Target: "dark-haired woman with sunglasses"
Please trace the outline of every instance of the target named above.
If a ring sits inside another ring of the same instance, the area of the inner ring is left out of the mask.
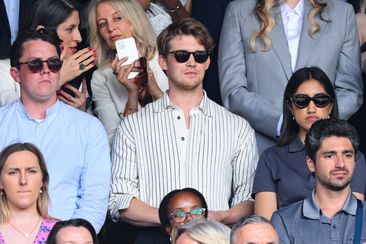
[[[103,124],[107,132],[110,143],[121,118],[135,112],[141,107],[155,99],[160,98],[168,87],[168,80],[164,73],[158,64],[158,55],[156,45],[156,37],[144,11],[137,1],[109,0],[96,0],[90,9],[89,16],[90,42],[91,46],[97,50],[98,55],[97,61],[98,69],[94,72],[91,84],[95,106],[94,112]],[[130,38],[134,38],[140,58],[131,64],[127,64],[127,58],[123,57],[119,60],[116,54],[116,48],[115,41],[122,39]],[[139,72],[138,76],[134,78],[128,75],[132,72]]]
[[[90,48],[78,49],[82,39],[79,29],[80,20],[79,11],[75,3],[70,0],[33,0],[21,24],[21,30],[34,30],[43,28],[56,31],[58,36],[61,40],[61,59],[63,62],[60,72],[61,75],[59,85],[61,88],[58,93],[58,98],[67,104],[83,111],[87,110],[90,104],[87,100],[87,83],[91,78],[91,72],[86,72],[95,67],[96,52]]]
[[[306,134],[313,123],[318,120],[331,117],[338,118],[338,108],[337,99],[331,81],[321,69],[314,67],[309,68],[303,68],[295,72],[290,79],[285,89],[283,101],[283,115],[284,119],[280,138],[276,146],[269,148],[263,152],[259,160],[253,187],[253,196],[255,199],[255,214],[262,216],[270,219],[274,211],[278,209],[301,200],[309,196],[315,186],[315,179],[311,172],[308,170],[305,158],[304,142]],[[358,151],[357,158],[356,169],[351,183],[352,191],[359,199],[363,199],[366,185],[366,178],[364,175],[366,171],[366,167],[364,157],[362,153]]]

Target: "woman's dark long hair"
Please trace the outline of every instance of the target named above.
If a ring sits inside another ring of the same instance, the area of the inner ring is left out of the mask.
[[[82,228],[80,227],[87,229],[90,234],[91,235],[93,240],[93,244],[98,244],[98,240],[97,235],[94,228],[93,227],[87,220],[79,218],[75,218],[77,219],[72,219],[64,221],[57,222],[52,229],[48,237],[46,244],[57,244],[56,239],[57,235],[61,229],[68,227],[75,227]]]
[[[300,86],[305,82],[311,80],[317,80],[324,89],[327,94],[333,98],[333,105],[330,117],[334,118],[338,118],[338,105],[336,96],[334,88],[332,83],[328,77],[320,68],[316,67],[306,67],[298,70],[292,75],[285,89],[283,100],[283,123],[281,129],[281,135],[277,143],[280,146],[290,144],[298,135],[299,130],[299,126],[294,118],[289,108],[291,104],[291,98],[296,92]]]
[[[58,26],[62,23],[69,17],[70,17],[73,11],[79,11],[75,5],[69,0],[34,0],[31,4],[25,15],[21,24],[21,30],[33,30],[37,28],[37,26],[41,25],[48,29],[52,29],[56,30]]]

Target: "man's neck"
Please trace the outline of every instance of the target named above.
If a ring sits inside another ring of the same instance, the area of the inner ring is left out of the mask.
[[[342,209],[351,191],[350,186],[347,187],[342,190],[338,191],[334,191],[324,187],[318,187],[317,185],[315,193],[315,198],[318,206],[322,211],[329,219],[332,219],[334,215]]]
[[[23,101],[25,100],[21,98],[21,101],[27,113],[32,119],[39,120],[45,119],[47,110],[56,102],[56,98],[48,100],[48,101],[41,103],[30,101],[29,100]]]
[[[184,113],[186,124],[186,128],[189,128],[190,121],[190,117],[189,114],[190,110],[198,106],[202,100],[204,95],[202,88],[191,91],[186,91],[170,89],[168,93],[169,97],[170,100],[172,104],[179,107]]]

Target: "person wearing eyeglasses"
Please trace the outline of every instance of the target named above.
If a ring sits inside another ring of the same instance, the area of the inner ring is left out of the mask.
[[[50,177],[50,184],[49,189],[51,204],[49,208],[50,215],[61,220],[73,218],[86,218],[98,232],[104,222],[107,210],[110,178],[110,162],[108,141],[104,128],[97,118],[61,102],[57,97],[57,91],[59,87],[60,71],[62,64],[60,57],[60,40],[55,31],[45,29],[21,31],[12,47],[11,54],[11,68],[10,73],[14,80],[20,84],[21,97],[13,103],[0,108],[0,150],[10,144],[17,142],[27,142],[35,144],[40,150],[45,158]]]
[[[158,64],[158,56],[156,44],[156,37],[143,9],[137,1],[111,0],[97,0],[92,2],[89,13],[89,23],[90,43],[92,48],[98,52],[97,63],[98,68],[93,74],[91,82],[91,87],[95,104],[94,112],[106,129],[110,145],[117,127],[122,118],[137,111],[148,103],[161,97],[164,91],[168,89],[168,82],[166,76]],[[134,39],[140,60],[137,60],[131,64],[127,64],[127,57],[117,57],[116,52],[116,41],[132,37]],[[139,72],[140,76],[134,79],[130,76],[131,72]],[[144,60],[145,67],[141,70],[140,59]]]
[[[158,210],[159,204],[166,194],[175,189],[191,187],[202,193],[210,208],[207,214],[208,218],[217,220],[226,224],[232,224],[242,217],[252,213],[253,209],[251,190],[258,157],[254,131],[246,121],[210,100],[203,89],[202,81],[206,71],[210,64],[210,52],[214,43],[207,29],[195,19],[187,18],[170,24],[158,37],[159,64],[166,73],[169,81],[169,90],[159,99],[147,105],[143,109],[124,118],[117,128],[112,147],[112,179],[109,209],[114,220],[124,221],[135,226],[147,226],[153,228],[140,228],[136,243],[153,243],[155,234],[161,232]],[[140,239],[143,235],[146,239]]]
[[[325,73],[320,69],[316,67],[305,67],[295,72],[290,79],[285,89],[283,100],[283,111],[284,116],[282,132],[277,145],[266,150],[261,154],[255,176],[253,188],[253,196],[255,199],[255,214],[270,219],[274,211],[310,196],[315,186],[315,179],[313,174],[308,170],[305,158],[305,154],[304,143],[306,134],[311,126],[315,121],[331,117],[338,118],[338,101],[333,87],[331,82]],[[364,175],[366,171],[365,159],[362,153],[358,151],[357,156],[356,170],[351,183],[352,190],[359,199],[363,199],[366,185],[366,179]]]
[[[184,188],[171,191],[163,198],[159,206],[159,217],[162,229],[169,236],[171,236],[173,230],[176,226],[184,224],[192,220],[199,219],[207,219],[208,214],[208,209],[206,201],[204,197],[200,192],[195,189],[191,188]],[[166,243],[170,243],[168,240]]]

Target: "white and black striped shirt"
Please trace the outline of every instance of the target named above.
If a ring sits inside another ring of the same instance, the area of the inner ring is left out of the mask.
[[[112,149],[112,181],[109,208],[114,219],[119,217],[118,211],[129,207],[130,201],[134,197],[157,208],[163,197],[172,190],[190,187],[197,189],[204,195],[210,210],[226,210],[230,207],[251,198],[252,183],[258,160],[258,155],[254,132],[248,122],[210,100],[205,94],[201,104],[190,112],[190,127],[187,131],[184,126],[184,114],[179,108],[171,105],[166,92],[162,98],[148,105],[143,109],[123,119],[117,129]]]

